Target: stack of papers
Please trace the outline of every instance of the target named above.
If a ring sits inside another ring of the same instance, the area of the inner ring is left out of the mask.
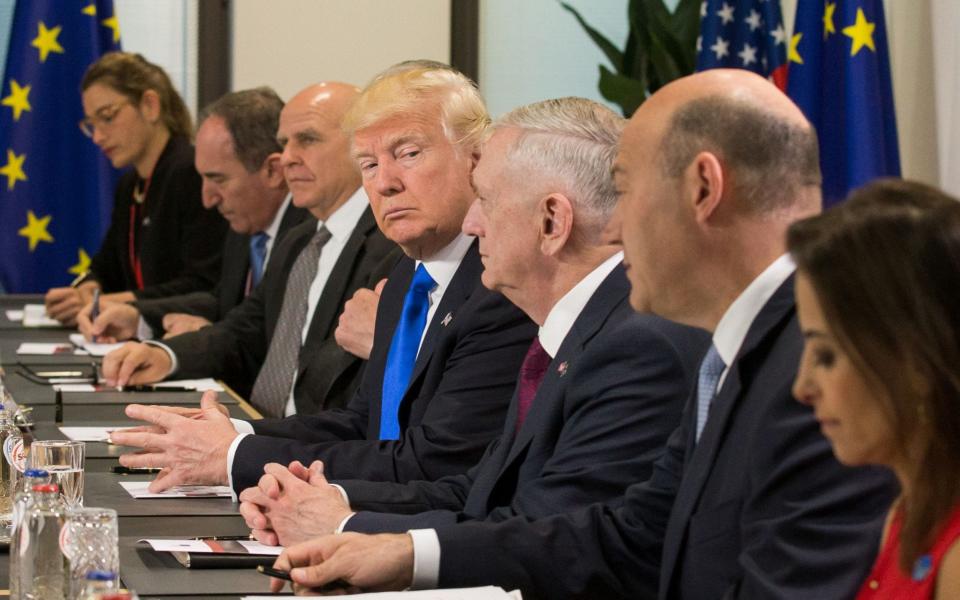
[[[192,485],[176,486],[166,491],[158,493],[152,493],[148,491],[149,482],[131,482],[123,481],[118,483],[135,499],[170,498],[218,498],[223,497],[232,498],[231,488],[227,486],[210,486]]]

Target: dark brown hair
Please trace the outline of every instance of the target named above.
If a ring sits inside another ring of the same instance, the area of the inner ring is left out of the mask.
[[[900,539],[900,567],[909,574],[917,558],[926,552],[960,499],[960,312],[957,308],[957,285],[960,280],[960,202],[930,186],[895,179],[872,183],[853,193],[846,202],[818,216],[793,224],[788,233],[788,245],[800,272],[809,278],[827,321],[838,342],[870,386],[894,434],[895,449],[907,465],[908,495],[902,496],[903,523]]]
[[[207,119],[213,116],[223,119],[231,135],[234,154],[250,174],[259,170],[269,155],[284,151],[276,138],[280,114],[285,104],[272,88],[265,86],[255,88],[227,93],[203,109],[198,119],[199,126]]]
[[[122,52],[109,52],[89,66],[83,77],[81,84],[81,91],[85,91],[94,84],[106,85],[126,97],[135,104],[139,104],[144,93],[149,90],[156,92],[160,100],[160,109],[161,119],[172,135],[188,138],[192,138],[192,121],[188,110],[183,100],[173,86],[167,74],[158,66],[148,61],[141,54]]]

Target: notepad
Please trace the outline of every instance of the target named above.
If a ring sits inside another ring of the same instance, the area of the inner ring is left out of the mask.
[[[22,322],[24,317],[24,310],[6,310],[5,313],[7,319],[12,322]]]
[[[133,482],[123,481],[118,483],[135,499],[178,498],[232,498],[231,488],[227,486],[213,486],[191,485],[176,486],[163,492],[155,493],[148,491],[149,482]]]
[[[40,328],[47,327],[61,327],[61,323],[56,320],[51,318],[46,314],[46,310],[44,304],[25,304],[23,310],[22,321],[23,327],[36,327]]]
[[[46,355],[69,354],[74,354],[75,350],[74,346],[69,343],[40,343],[22,342],[17,349],[17,355]]]

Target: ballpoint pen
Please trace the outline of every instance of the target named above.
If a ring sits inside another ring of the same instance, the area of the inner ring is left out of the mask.
[[[90,319],[91,323],[94,323],[99,315],[100,307],[99,308],[100,294],[100,289],[96,288],[93,293],[92,305]],[[92,340],[95,344],[97,341],[97,336],[93,334]]]

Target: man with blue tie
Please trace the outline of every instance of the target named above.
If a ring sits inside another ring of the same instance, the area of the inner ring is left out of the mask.
[[[230,230],[225,238],[220,279],[215,290],[128,303],[101,304],[99,316],[91,322],[87,309],[78,318],[79,330],[89,338],[96,337],[103,341],[125,340],[135,337],[150,339],[164,332],[167,337],[199,329],[221,319],[250,293],[262,277],[271,249],[286,232],[309,216],[306,209],[291,205],[281,163],[281,147],[276,140],[276,131],[283,102],[271,88],[263,87],[228,93],[201,111],[196,139],[195,165],[203,180],[202,201],[207,209],[217,208],[229,223]]]
[[[581,98],[563,98],[520,107],[497,120],[472,177],[477,197],[463,223],[463,231],[478,237],[485,286],[500,291],[541,327],[523,362],[505,427],[478,463],[467,472],[437,480],[402,483],[337,480],[348,501],[324,481],[318,462],[305,482],[279,465],[268,465],[259,486],[243,491],[241,512],[260,540],[285,546],[336,530],[371,532],[404,531],[469,520],[499,521],[518,514],[540,517],[619,498],[630,483],[647,478],[669,435],[677,424],[709,338],[706,332],[649,315],[634,315],[628,303],[629,285],[623,269],[621,247],[603,240],[603,230],[615,210],[616,196],[609,174],[624,119],[603,105]]]
[[[443,588],[489,584],[521,589],[525,598],[653,598],[685,600],[851,598],[865,577],[877,548],[885,513],[896,491],[893,478],[877,469],[843,467],[835,459],[811,409],[792,399],[791,390],[803,346],[794,308],[793,265],[785,250],[785,231],[793,221],[820,211],[820,177],[816,135],[798,108],[767,80],[742,70],[711,70],[669,83],[644,102],[626,126],[613,172],[621,203],[612,229],[623,242],[633,308],[712,331],[713,348],[700,366],[699,386],[649,479],[630,486],[618,507],[595,504],[580,510],[533,520],[520,516],[497,523],[474,522],[434,527],[440,556],[434,583]],[[340,580],[357,588],[398,589],[419,581],[412,537],[406,534],[344,535],[319,538],[288,549],[276,565],[290,571],[297,586],[317,587]]]
[[[203,419],[189,419],[157,409],[128,406],[127,415],[159,426],[165,433],[128,433],[114,441],[157,450],[120,458],[126,466],[178,466],[152,484],[154,490],[181,483],[230,483],[237,492],[257,483],[266,463],[323,460],[332,476],[392,481],[434,479],[464,471],[478,461],[488,443],[501,431],[518,369],[536,329],[530,320],[501,295],[484,288],[480,280],[482,268],[476,240],[459,230],[473,198],[470,176],[489,117],[473,82],[452,69],[413,63],[388,70],[359,95],[342,122],[351,140],[353,165],[359,172],[381,231],[402,248],[405,255],[390,272],[377,309],[373,348],[358,389],[345,408],[315,414],[232,424],[216,407],[212,396],[204,397]],[[204,460],[190,460],[186,452],[173,452],[187,444]]]

